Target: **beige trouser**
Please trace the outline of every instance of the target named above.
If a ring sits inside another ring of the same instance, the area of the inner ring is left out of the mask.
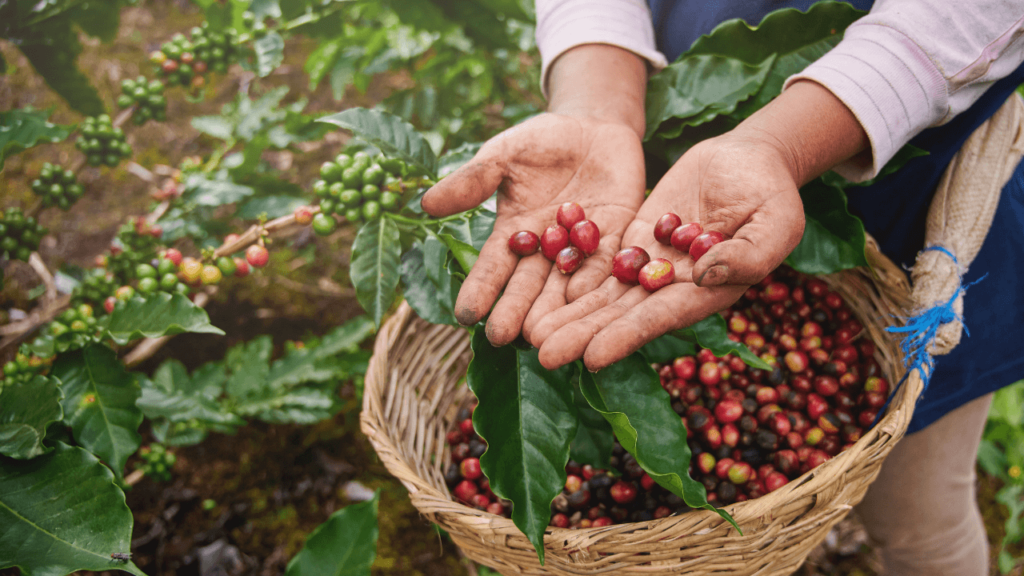
[[[992,398],[990,394],[979,398],[953,411],[923,430],[900,440],[884,463],[879,475],[856,510],[876,544],[880,546],[886,576],[988,576],[989,549],[984,526],[977,503],[975,466],[978,449]]]

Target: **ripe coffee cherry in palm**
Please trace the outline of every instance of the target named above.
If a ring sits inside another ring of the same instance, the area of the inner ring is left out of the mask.
[[[689,254],[695,261],[704,255],[713,246],[721,242],[725,239],[724,235],[720,232],[714,231],[710,231],[702,234],[694,239],[689,248]]]
[[[269,260],[269,253],[265,247],[258,245],[251,245],[246,251],[246,259],[250,265],[258,268],[266,265]]]
[[[681,226],[682,222],[680,217],[673,213],[667,213],[660,218],[655,225],[653,233],[656,240],[665,245],[670,245],[672,236],[674,231]]]
[[[613,258],[613,268],[612,273],[615,278],[621,282],[626,284],[635,285],[639,283],[638,277],[641,269],[650,262],[650,256],[644,249],[635,246],[620,250]]]
[[[585,257],[582,251],[574,246],[570,246],[559,251],[555,259],[555,266],[562,274],[569,275],[575,272],[581,267]]]
[[[536,253],[540,245],[540,240],[536,234],[531,231],[520,231],[513,234],[509,239],[508,245],[510,250],[515,254],[519,256],[528,256]]]
[[[658,258],[652,260],[642,267],[638,276],[639,283],[649,292],[653,292],[672,283],[674,279],[674,268],[671,262],[665,259]]]
[[[680,226],[673,230],[670,237],[670,242],[673,247],[681,252],[687,253],[694,239],[703,234],[703,229],[699,223],[695,222]]]
[[[592,255],[598,249],[600,238],[600,232],[597,226],[594,222],[588,220],[584,220],[575,224],[570,230],[569,238],[572,245],[578,248],[587,256]]]
[[[540,238],[540,245],[543,255],[549,260],[554,261],[561,250],[569,246],[569,233],[567,229],[558,225],[552,225],[545,230]]]
[[[572,202],[565,202],[559,208],[556,217],[556,222],[566,230],[570,230],[576,224],[586,219],[584,210],[579,204]]]

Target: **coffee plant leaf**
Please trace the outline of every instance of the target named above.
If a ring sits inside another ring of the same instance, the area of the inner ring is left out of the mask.
[[[683,57],[697,55],[714,55],[731,57],[752,65],[774,55],[775,59],[770,72],[755,96],[741,106],[738,116],[747,117],[779,94],[785,81],[788,77],[801,71],[834,47],[841,40],[846,27],[865,14],[846,2],[816,2],[805,12],[792,8],[777,10],[769,14],[756,26],[752,26],[740,19],[729,20],[720,24],[709,34],[699,38]]]
[[[614,442],[613,431],[610,425],[600,412],[593,409],[583,396],[578,384],[578,379],[574,379],[573,396],[579,419],[579,425],[570,447],[570,458],[581,465],[589,464],[596,469],[611,469],[610,459]],[[577,365],[577,370],[583,369]]]
[[[866,240],[863,222],[848,211],[846,195],[841,189],[823,184],[819,178],[800,189],[806,217],[805,229],[801,241],[785,260],[788,265],[801,272],[808,274],[828,274],[855,267],[869,265],[865,256]]]
[[[124,368],[114,351],[104,345],[92,345],[73,353],[62,355],[53,366],[53,375],[62,382],[64,420],[71,428],[76,442],[109,465],[120,481],[127,458],[138,449],[141,439],[138,429],[143,419],[143,414],[136,404],[141,395],[140,386]]]
[[[774,56],[769,56],[757,64],[748,64],[738,59],[718,55],[702,54],[682,58],[652,77],[649,81],[646,102],[646,126],[645,141],[649,141],[657,134],[664,139],[677,137],[686,126],[697,126],[710,121],[720,115],[732,113],[740,103],[755,94],[762,86],[774,61]],[[672,128],[670,134],[658,134],[663,123]]]
[[[0,171],[2,171],[7,158],[22,151],[41,144],[60,142],[67,138],[72,127],[55,124],[48,121],[50,115],[49,111],[36,110],[30,107],[23,108],[0,112]]]
[[[255,40],[254,45],[258,75],[262,78],[267,76],[275,70],[283,62],[284,56],[284,39],[276,31],[271,31],[261,38]]]
[[[103,571],[119,570],[140,576],[146,575],[132,563],[111,559],[111,553],[128,553],[130,549],[133,519],[122,491],[115,485],[112,473],[86,450],[58,442],[52,452],[27,461],[0,458],[0,550],[7,552],[0,557],[0,568],[18,567],[26,576],[62,576],[78,570]]]
[[[274,346],[270,335],[262,335],[247,342],[243,342],[229,349],[225,357],[225,366],[230,373],[224,389],[230,397],[239,398],[256,393],[266,387],[268,377],[270,369],[270,357]]]
[[[496,494],[513,502],[512,520],[534,546],[540,561],[544,563],[544,532],[551,519],[551,503],[564,487],[571,443],[576,434],[578,420],[570,378],[573,366],[567,366],[549,372],[538,361],[538,350],[520,350],[511,346],[493,348],[482,330],[476,330],[472,339],[473,358],[467,372],[467,384],[480,401],[473,413],[474,430],[487,442],[488,449],[480,458],[481,467]]]
[[[149,338],[186,333],[199,333],[224,335],[223,331],[211,324],[207,313],[182,294],[170,294],[159,292],[144,298],[136,297],[115,308],[111,316],[106,332],[117,344],[125,344],[132,340],[144,337]]]
[[[0,392],[0,454],[17,459],[31,459],[44,453],[48,450],[43,444],[48,425],[63,419],[63,410],[61,404],[63,393],[56,379],[37,375],[31,380],[6,385]]]
[[[262,214],[266,214],[266,218],[273,219],[291,214],[298,208],[309,204],[308,199],[292,196],[274,195],[250,199],[236,212],[236,217],[246,220],[255,220]]]
[[[185,191],[183,196],[187,201],[192,202],[199,206],[214,207],[239,202],[254,194],[254,189],[248,186],[237,184],[228,180],[211,180],[200,174],[191,174],[185,181]]]
[[[764,370],[772,370],[771,366],[752,352],[743,344],[729,340],[727,324],[720,314],[715,313],[701,321],[686,328],[674,331],[671,334],[679,339],[694,343],[701,347],[709,349],[718,357],[731,353],[736,355],[749,366]]]
[[[78,35],[65,14],[57,17],[45,19],[40,26],[33,26],[17,45],[36,71],[56,93],[60,95],[72,109],[86,115],[97,115],[105,112],[106,108],[97,91],[88,78],[77,66],[75,62],[82,50]]]
[[[191,119],[191,124],[193,128],[211,137],[226,141],[233,137],[234,127],[233,123],[228,119],[222,116],[199,116]]]
[[[637,462],[658,484],[682,498],[689,507],[706,509],[715,512],[739,530],[731,516],[723,510],[716,509],[708,503],[705,487],[689,476],[688,471],[692,454],[687,441],[687,432],[679,416],[671,407],[670,397],[661,386],[658,376],[642,354],[634,354],[596,373],[581,370],[580,388],[587,402],[609,422],[623,448],[635,457]]]
[[[314,91],[318,88],[324,77],[330,72],[336,61],[338,55],[344,47],[344,38],[336,38],[321,43],[319,47],[312,51],[308,57],[304,65],[304,69],[309,77],[309,90]]]
[[[380,490],[376,490],[371,500],[350,505],[333,513],[326,521],[313,530],[300,551],[287,565],[285,576],[369,576],[371,566],[376,558],[379,530],[377,521]]]
[[[474,265],[479,255],[479,251],[472,246],[446,233],[441,233],[437,235],[448,247],[456,261],[458,262],[464,273],[468,274]]]
[[[438,174],[440,178],[446,176],[470,161],[482,147],[482,143],[465,143],[456,148],[448,151],[441,156],[438,161]]]
[[[492,233],[496,217],[495,212],[481,208],[468,214],[461,218],[444,223],[440,231],[464,243],[469,245],[479,253],[486,241]]]
[[[650,363],[670,363],[676,358],[696,354],[696,348],[693,342],[681,339],[671,334],[665,334],[643,346],[639,351]]]
[[[282,424],[288,423],[301,424],[313,424],[330,418],[337,403],[331,391],[307,387],[284,389],[265,388],[258,393],[248,396],[231,408],[240,416],[256,418],[267,423]]]
[[[398,226],[390,219],[383,217],[366,223],[359,231],[353,243],[350,274],[358,301],[373,319],[376,326],[380,326],[384,316],[394,302],[399,280],[399,268],[401,260],[401,249]]]
[[[433,177],[437,170],[437,158],[426,139],[410,124],[399,117],[383,111],[360,108],[352,108],[342,112],[319,119],[320,122],[326,122],[350,131],[356,136],[377,147],[387,156],[399,158],[408,163],[420,167]]]
[[[252,0],[249,5],[249,9],[255,16],[258,21],[264,18],[282,18],[282,10],[278,0]]]
[[[372,319],[364,315],[360,315],[348,321],[329,332],[322,337],[318,346],[314,348],[313,352],[318,359],[333,357],[342,353],[350,354],[358,351],[361,344],[376,333],[376,328]]]
[[[419,317],[433,324],[459,325],[453,314],[455,298],[461,285],[460,281],[447,272],[442,263],[434,274],[442,276],[435,280],[428,276],[428,270],[425,263],[425,244],[418,242],[402,255],[400,271],[404,297]],[[439,240],[428,236],[427,240],[441,246],[447,253],[447,247]]]
[[[193,420],[201,423],[234,426],[241,425],[245,422],[233,415],[222,410],[216,399],[223,393],[223,384],[226,378],[222,364],[208,364],[198,369],[191,379],[182,363],[176,360],[168,360],[159,366],[151,379],[140,376],[141,395],[136,404],[147,418],[154,419],[166,418],[170,422],[186,422]],[[220,370],[210,370],[207,366],[214,366]]]

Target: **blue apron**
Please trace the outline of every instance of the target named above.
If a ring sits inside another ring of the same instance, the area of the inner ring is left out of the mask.
[[[970,332],[952,353],[937,358],[935,371],[928,389],[919,401],[908,432],[921,430],[945,414],[981,396],[1024,378],[1024,356],[1017,344],[1024,339],[1024,161],[1003,190],[991,230],[964,279],[966,284],[988,274],[984,280],[969,289],[964,300],[964,322]],[[975,129],[995,113],[1024,79],[1024,64],[1006,78],[992,85],[972,107],[945,125],[925,130],[910,142],[930,154],[913,159],[898,172],[870,186],[848,190],[850,211],[860,217],[885,254],[905,268],[911,266],[924,242],[926,216],[934,191],[952,158]],[[649,0],[659,49],[672,62],[698,39],[723,21],[736,17],[755,25],[770,11],[791,7],[806,11],[815,0]],[[870,10],[871,0],[852,0],[851,4],[861,10]]]

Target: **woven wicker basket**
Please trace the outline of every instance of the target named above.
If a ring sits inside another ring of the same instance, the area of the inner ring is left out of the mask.
[[[797,570],[809,553],[864,495],[886,456],[907,429],[922,383],[915,372],[902,387],[881,422],[851,448],[773,493],[726,507],[744,531],[742,536],[713,512],[701,510],[653,521],[577,530],[549,528],[545,537],[546,563],[541,567],[531,544],[508,519],[455,503],[446,486],[442,474],[450,459],[445,434],[452,426],[457,411],[470,397],[464,378],[471,356],[468,332],[453,327],[432,325],[416,317],[406,302],[381,328],[367,372],[361,426],[385,465],[407,488],[412,502],[422,514],[445,529],[468,557],[503,574],[558,575],[624,574],[785,575]],[[890,382],[897,382],[905,373],[903,358],[893,338],[883,329],[906,311],[910,293],[904,274],[869,242],[868,258],[874,269],[857,269],[822,278],[845,299],[877,345],[877,358]]]

